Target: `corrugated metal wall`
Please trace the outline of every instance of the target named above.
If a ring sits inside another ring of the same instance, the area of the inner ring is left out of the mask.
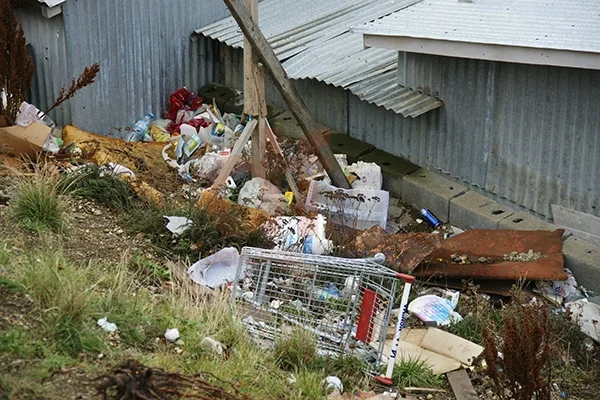
[[[71,123],[85,130],[106,134],[133,124],[137,119],[151,111],[159,115],[165,108],[169,94],[183,85],[196,89],[205,84],[218,80],[218,63],[212,62],[209,67],[199,64],[211,43],[192,36],[194,30],[229,15],[223,0],[103,0],[69,0],[63,4],[63,14],[48,20],[42,17],[38,9],[20,13],[28,39],[37,48],[36,59],[38,70],[35,83],[34,98],[41,109],[52,103],[62,84],[78,76],[84,67],[99,61],[101,70],[96,83],[82,90],[64,106],[64,114],[56,119],[58,124]]]
[[[348,104],[349,96],[354,96],[344,89],[325,84],[312,79],[303,79],[293,81],[302,98],[311,112],[316,121],[330,128],[344,133],[348,132]],[[243,90],[243,50],[231,48],[223,44],[221,50],[223,57],[223,65],[221,71],[221,83],[239,90]],[[287,109],[285,102],[267,73],[266,80],[266,95],[268,103]]]
[[[513,204],[551,218],[550,204],[554,203],[595,215],[600,215],[600,102],[594,100],[594,94],[600,93],[600,71],[596,71],[513,64],[409,54],[407,58],[406,80],[408,85],[441,97],[445,104],[441,109],[434,110],[416,118],[407,118],[360,100],[346,91],[312,80],[304,80],[295,82],[309,108],[319,122],[423,166],[429,167],[481,189]],[[241,50],[227,49],[223,64],[223,83],[241,89],[243,84]],[[283,106],[283,101],[272,85],[267,84],[269,102]]]
[[[554,203],[595,215],[600,215],[600,102],[594,100],[594,94],[600,92],[600,71],[502,63],[414,54],[408,54],[407,59],[406,81],[409,86],[440,96],[445,103],[444,107],[412,120],[357,104],[355,108],[351,107],[348,114],[356,121],[350,124],[350,134],[410,160],[420,165],[432,167],[472,185],[477,186],[544,216],[551,217],[550,204]]]
[[[16,9],[17,17],[23,27],[33,57],[35,69],[31,92],[28,100],[39,108],[43,110],[53,104],[62,86],[71,80],[66,67],[66,51],[63,19],[61,15],[51,19],[42,18],[39,8],[27,9]],[[69,107],[61,107],[52,111],[49,115],[60,126],[71,119]]]

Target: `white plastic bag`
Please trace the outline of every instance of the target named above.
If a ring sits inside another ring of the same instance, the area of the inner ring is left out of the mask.
[[[216,253],[197,262],[190,267],[187,272],[191,279],[197,283],[214,289],[235,281],[240,256],[238,250],[232,247],[228,247],[223,249]]]
[[[288,201],[278,188],[270,182],[264,179],[256,177],[252,179],[245,184],[240,191],[238,199],[238,204],[258,209],[262,209],[270,215],[274,215],[281,212],[285,212],[288,208]]]
[[[378,225],[385,229],[387,223],[387,219],[389,200],[389,192],[381,190],[355,189],[346,190],[332,186],[320,181],[311,181],[305,204],[307,210],[314,210],[327,216],[331,222],[350,227],[354,229],[364,230],[372,227]]]
[[[319,214],[313,219],[305,217],[276,217],[267,223],[267,227],[272,229],[273,238],[275,236],[276,249],[287,251],[300,252],[308,254],[316,254],[320,255],[330,253],[332,248],[332,242],[326,239],[325,227],[326,223],[326,218]]]

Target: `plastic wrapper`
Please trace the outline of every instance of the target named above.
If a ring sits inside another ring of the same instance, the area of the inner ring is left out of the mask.
[[[253,178],[244,185],[240,191],[238,199],[238,204],[249,207],[264,210],[270,215],[274,215],[279,214],[288,210],[287,200],[278,188],[270,182],[261,178]]]

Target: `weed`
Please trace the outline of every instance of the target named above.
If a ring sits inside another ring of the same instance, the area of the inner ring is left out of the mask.
[[[395,386],[400,387],[420,387],[433,388],[440,387],[443,381],[439,375],[435,375],[427,364],[422,359],[409,357],[403,359],[395,364],[392,379]]]
[[[132,200],[135,196],[135,192],[129,183],[121,179],[106,166],[102,167],[93,164],[85,166],[81,169],[74,172],[70,172],[63,176],[59,183],[59,191],[68,193],[88,199],[112,209],[119,209],[128,210],[132,205]]]
[[[0,288],[4,288],[11,292],[18,293],[24,293],[25,289],[23,285],[19,282],[4,276],[0,276]]]
[[[3,245],[5,246],[1,249],[0,250],[0,266],[5,266],[9,264],[10,260],[10,255],[9,253],[6,245]]]
[[[319,356],[313,361],[309,367],[310,370],[319,371],[326,375],[338,376],[342,382],[345,390],[351,392],[361,387],[366,378],[365,371],[367,371],[368,366],[364,360],[357,356],[353,355],[348,355],[341,357],[329,357]]]
[[[296,393],[297,399],[316,400],[322,400],[327,397],[328,391],[323,381],[324,377],[323,374],[305,369],[297,369],[294,373],[295,381],[293,385],[293,389]]]
[[[302,329],[294,329],[289,335],[280,337],[275,344],[274,351],[278,365],[284,370],[291,371],[297,368],[305,367],[313,362],[317,356],[316,342],[313,334],[309,331]]]
[[[26,358],[31,357],[36,353],[37,349],[25,332],[22,328],[14,328],[6,330],[0,331],[0,354],[12,354]]]
[[[32,374],[33,377],[39,380],[43,380],[48,378],[55,372],[74,363],[74,361],[71,357],[64,355],[60,354],[50,353],[51,354],[46,354],[44,358],[36,369]]]
[[[192,254],[211,254],[228,245],[240,249],[245,246],[272,248],[274,244],[263,228],[251,228],[246,226],[247,215],[245,210],[222,210],[218,212],[190,204],[187,208],[174,209],[170,208],[159,208],[149,205],[132,210],[123,216],[123,224],[133,233],[141,232],[148,235],[156,246],[168,254],[184,256]],[[173,238],[171,233],[166,230],[164,217],[168,215],[180,216],[188,218],[192,221],[192,225],[177,238]]]
[[[43,315],[42,326],[43,333],[55,345],[57,350],[63,354],[75,355],[84,350],[98,351],[103,348],[101,341],[87,323],[90,317],[92,296],[96,283],[88,279],[85,269],[76,269],[59,254],[46,253],[31,256],[28,261],[21,268],[21,281],[31,294]]]
[[[534,395],[537,400],[550,400],[550,380],[544,377],[550,358],[551,332],[549,328],[549,310],[547,304],[538,300],[527,303],[520,289],[514,289],[511,302],[504,312],[503,325],[500,330],[494,325],[483,329],[484,355],[487,365],[486,372],[494,383],[496,393],[501,399],[508,398],[519,400],[530,400]],[[494,331],[500,331],[500,335],[496,336]]]
[[[47,170],[42,169],[37,171],[32,176],[21,177],[18,186],[18,196],[16,201],[13,206],[12,211],[13,216],[21,223],[24,228],[35,231],[47,229],[54,232],[60,232],[64,226],[62,204],[57,187],[58,180],[52,173]]]
[[[142,281],[155,286],[161,286],[162,282],[170,280],[170,274],[167,268],[140,255],[134,255],[129,261],[129,266]]]

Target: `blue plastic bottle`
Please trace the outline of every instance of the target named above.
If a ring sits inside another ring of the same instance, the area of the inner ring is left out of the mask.
[[[148,132],[151,123],[154,118],[154,113],[149,113],[148,115],[137,121],[126,139],[127,142],[140,142]]]

